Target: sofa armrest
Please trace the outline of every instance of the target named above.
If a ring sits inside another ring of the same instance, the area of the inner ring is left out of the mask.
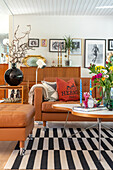
[[[34,95],[34,99],[35,113],[35,119],[36,121],[40,121],[42,118],[42,106],[43,96],[42,91],[44,90],[40,87],[36,87],[38,88],[35,88]]]

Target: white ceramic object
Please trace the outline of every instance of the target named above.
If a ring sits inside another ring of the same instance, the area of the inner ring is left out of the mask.
[[[94,101],[91,95],[88,100],[88,108],[93,108],[94,106]]]

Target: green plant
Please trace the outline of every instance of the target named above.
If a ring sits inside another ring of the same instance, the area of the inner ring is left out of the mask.
[[[64,37],[65,43],[65,47],[66,53],[68,50],[68,61],[69,59],[70,51],[74,49],[75,49],[75,44],[74,46],[73,40],[69,35],[68,37],[66,36]]]
[[[95,75],[92,76],[92,80],[96,85],[91,88],[92,91],[94,87],[95,87],[99,88],[97,89],[102,88],[102,90],[100,94],[101,97],[103,93],[104,99],[104,101],[108,103],[109,101],[110,103],[110,92],[112,87],[113,89],[113,53],[109,53],[111,54],[108,57],[108,61],[106,61],[106,67],[101,66],[97,66],[94,64],[90,64],[89,71],[90,69],[90,74],[94,73],[93,74]]]

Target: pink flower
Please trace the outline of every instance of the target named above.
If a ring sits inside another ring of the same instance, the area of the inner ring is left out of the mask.
[[[102,77],[102,73],[100,73],[96,75],[96,78],[101,78]]]
[[[97,78],[101,78],[102,77],[102,73],[100,73],[92,77],[92,81],[93,81]]]
[[[97,78],[96,75],[92,77],[92,81],[93,81]]]

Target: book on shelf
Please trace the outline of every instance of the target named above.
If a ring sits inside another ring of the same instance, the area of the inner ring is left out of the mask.
[[[79,106],[75,106],[73,107],[73,111],[78,111],[89,112],[96,111],[107,110],[107,108],[102,105],[103,106],[100,106],[92,108],[86,108],[83,106],[84,107]]]

